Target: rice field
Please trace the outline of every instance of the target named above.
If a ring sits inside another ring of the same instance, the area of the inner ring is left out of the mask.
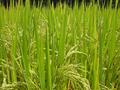
[[[59,6],[55,8],[51,6],[51,7],[38,8],[34,7],[31,9],[29,5],[23,6],[19,6],[15,8],[10,6],[10,9],[6,9],[0,5],[0,90],[120,90],[120,9],[116,7],[114,8],[109,7],[107,8],[101,8],[94,4],[85,7],[83,3],[79,8],[75,5],[73,9],[66,6]]]

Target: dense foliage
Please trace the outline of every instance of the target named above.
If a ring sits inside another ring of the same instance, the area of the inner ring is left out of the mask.
[[[115,8],[111,8],[111,4],[108,8],[101,8],[94,4],[86,7],[82,4],[79,9],[76,5],[73,9],[66,6],[62,7],[61,5],[55,8],[52,7],[48,8],[39,8],[33,7],[31,9],[29,5],[23,6],[19,6],[15,8],[10,6],[10,9],[5,9],[4,7],[0,7],[0,90],[120,90],[120,61],[119,63],[120,57],[120,9],[117,9],[117,5]]]
[[[103,6],[104,7],[108,7],[110,3],[112,7],[112,9],[113,7],[114,9],[117,2],[117,7],[120,7],[120,0],[0,0],[0,4],[4,6],[5,8],[9,8],[10,6],[14,6],[15,7],[19,4],[24,5],[25,7],[26,2],[28,4],[27,2],[30,2],[29,5],[32,7],[32,6],[41,7],[45,6],[46,7],[53,5],[55,7],[61,4],[64,6],[64,4],[69,6],[73,8],[75,5],[78,5],[78,7],[82,6],[80,5],[84,3],[84,5],[89,6],[87,5],[93,4],[93,3],[98,5],[102,7]]]

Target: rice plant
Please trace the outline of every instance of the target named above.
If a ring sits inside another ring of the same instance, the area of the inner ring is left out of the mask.
[[[31,8],[29,4],[29,0],[27,0],[25,6],[21,5],[14,7],[10,6],[10,8],[6,9],[2,6],[0,6],[0,90],[119,90],[120,88],[120,47],[120,10],[117,6],[117,1],[115,8],[112,8],[111,3],[107,8],[101,7],[95,4],[91,4],[87,6],[82,3],[80,7],[76,5],[72,8],[71,8],[66,5],[58,5],[55,9],[52,5],[48,7],[33,7]]]

